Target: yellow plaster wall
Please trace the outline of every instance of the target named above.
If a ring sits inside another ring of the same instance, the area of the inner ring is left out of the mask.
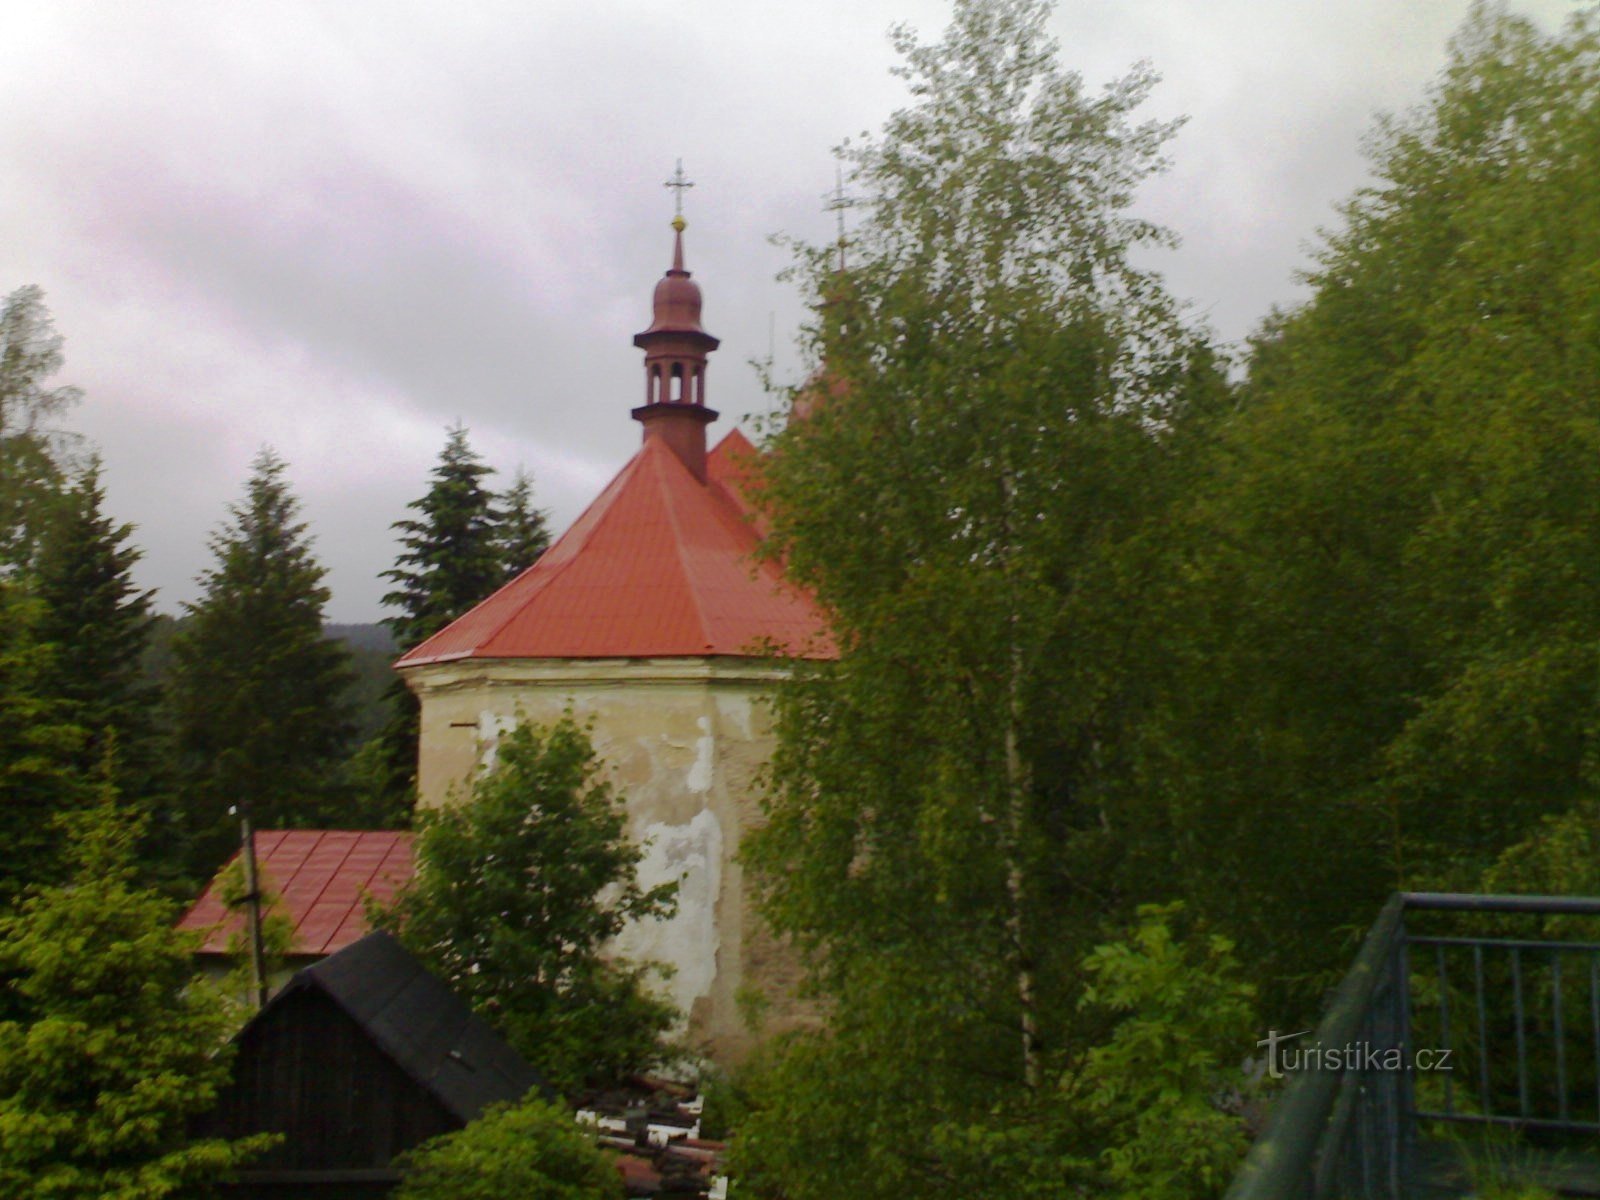
[[[591,721],[595,747],[628,807],[632,835],[648,847],[640,875],[648,886],[672,877],[680,880],[679,913],[669,921],[637,923],[621,937],[619,949],[633,958],[665,962],[674,971],[663,987],[687,1016],[687,1035],[694,1046],[724,1065],[739,1061],[763,1035],[805,1018],[792,996],[798,975],[792,957],[757,926],[747,904],[742,870],[735,860],[742,834],[758,819],[755,779],[774,747],[766,696],[777,676],[772,664],[755,660],[704,660],[465,660],[406,669],[406,680],[421,700],[420,799],[423,805],[447,804],[481,762],[491,760],[496,737],[520,718],[542,723],[557,720],[569,707],[580,721]],[[761,997],[764,1017],[758,1030],[747,1025],[740,1000],[744,992]]]

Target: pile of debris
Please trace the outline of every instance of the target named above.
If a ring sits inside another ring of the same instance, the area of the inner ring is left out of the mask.
[[[601,1145],[615,1152],[628,1197],[671,1197],[686,1200],[726,1200],[729,1181],[721,1172],[726,1143],[700,1138],[704,1099],[690,1088],[662,1079],[643,1077],[630,1080],[625,1088],[590,1095],[578,1109],[576,1119],[597,1129]]]

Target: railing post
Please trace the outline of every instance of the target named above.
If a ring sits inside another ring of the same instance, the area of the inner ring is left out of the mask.
[[[1393,1081],[1394,1111],[1394,1135],[1391,1143],[1390,1182],[1392,1196],[1399,1200],[1403,1180],[1406,1176],[1414,1143],[1415,1125],[1415,1102],[1414,1055],[1411,1027],[1411,997],[1407,926],[1403,903],[1395,929],[1392,959],[1395,1039],[1399,1050],[1399,1073]]]

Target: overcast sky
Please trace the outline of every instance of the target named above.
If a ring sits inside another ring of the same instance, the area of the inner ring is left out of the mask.
[[[935,38],[949,11],[934,0],[524,0],[520,3],[285,0],[270,3],[0,0],[0,293],[39,283],[66,341],[65,381],[87,391],[71,423],[103,452],[111,510],[138,526],[142,578],[165,612],[194,597],[207,541],[265,443],[285,457],[332,587],[331,620],[374,620],[395,549],[389,526],[424,489],[448,425],[459,419],[502,478],[525,463],[558,530],[568,524],[637,446],[642,361],[630,337],[648,323],[649,294],[670,256],[670,195],[661,185],[680,155],[695,186],[686,200],[688,264],[705,290],[705,326],[723,340],[708,375],[708,401],[724,414],[713,435],[767,406],[749,362],[776,344],[781,367],[800,313],[769,235],[828,236],[833,145],[880,122],[903,101],[885,31],[902,19]],[[1176,230],[1183,246],[1160,261],[1172,287],[1229,342],[1244,337],[1273,304],[1293,302],[1308,243],[1365,176],[1359,145],[1375,114],[1419,102],[1468,0],[1066,0],[1053,19],[1065,62],[1096,86],[1145,58],[1164,76],[1148,115],[1190,117],[1172,148],[1173,170],[1144,193],[1142,213]],[[1552,27],[1578,6],[1573,0],[1521,0],[1512,6]]]

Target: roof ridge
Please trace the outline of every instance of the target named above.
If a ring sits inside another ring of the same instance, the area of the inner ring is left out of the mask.
[[[390,931],[374,929],[342,950],[297,973],[234,1037],[236,1043],[249,1028],[296,990],[317,990],[350,1019],[397,1068],[451,1111],[470,1118],[475,1114],[461,1113],[462,1095],[441,1076],[454,1053],[462,1049],[469,1035],[490,1043],[499,1060],[503,1049],[525,1071],[542,1093],[548,1093],[548,1084],[515,1048],[438,976],[432,973]],[[419,983],[439,1008],[433,1029],[449,1032],[447,1053],[430,1065],[423,1062],[417,1046],[404,1041],[401,1022],[386,1017],[397,996]],[[381,1002],[369,1011],[357,1005],[343,984],[339,967],[349,968],[352,958],[338,964],[339,957],[355,950],[355,959],[382,954],[403,970],[399,985],[386,992]],[[492,1073],[505,1077],[501,1062],[486,1062]]]
[[[437,1072],[424,1076],[391,1028],[373,1017],[385,1011],[392,998],[411,981],[406,979],[385,997],[385,1001],[376,1014],[362,1014],[337,984],[330,985],[324,966],[346,951],[339,951],[296,973],[260,1012],[265,1012],[293,990],[313,989],[324,995],[368,1036],[393,1064],[436,1099],[448,1105],[448,1099],[442,1095],[436,1081]],[[388,930],[372,930],[345,950],[352,949],[371,939],[378,939],[369,945],[392,943],[393,947],[405,951],[398,940]],[[422,972],[437,983],[471,1015],[471,1008],[408,953],[404,952]]]
[[[730,441],[737,437],[753,450],[758,450],[755,445],[743,431],[739,424],[735,423],[720,437],[708,453],[715,454],[722,450]]]
[[[714,645],[708,620],[695,576],[685,558],[685,543],[679,515],[667,479],[657,476],[663,497],[663,508],[673,531],[674,558],[682,575],[685,588],[693,606],[704,647],[708,650]],[[675,453],[669,456],[684,473],[691,485],[704,488]]]
[[[708,485],[718,517],[736,538],[749,543],[740,553],[738,561],[752,581],[769,583],[771,592],[810,600],[809,592],[787,578],[780,563],[759,553],[766,539],[758,525],[756,509],[740,502],[741,493],[728,480],[718,480],[714,490]]]

